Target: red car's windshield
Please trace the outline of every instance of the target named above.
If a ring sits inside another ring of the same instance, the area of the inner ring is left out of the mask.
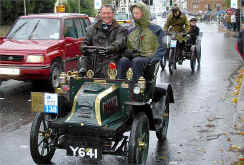
[[[22,18],[24,19],[19,19],[13,27],[7,37],[8,39],[23,40],[56,40],[60,39],[60,21],[59,19],[39,18]]]

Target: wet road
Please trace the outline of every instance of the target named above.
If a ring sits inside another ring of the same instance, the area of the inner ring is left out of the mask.
[[[193,74],[191,73],[189,61],[185,61],[182,66],[178,66],[177,72],[172,76],[169,75],[168,68],[159,74],[158,83],[163,82],[168,82],[172,84],[175,96],[175,104],[170,107],[170,121],[168,133],[168,140],[163,144],[158,144],[153,131],[150,135],[150,148],[148,160],[148,165],[213,165],[229,165],[237,159],[238,153],[228,151],[229,145],[241,142],[241,137],[232,134],[233,117],[236,110],[231,101],[234,78],[242,64],[240,58],[233,49],[235,38],[225,37],[223,33],[218,33],[217,25],[213,24],[207,25],[201,23],[200,28],[203,33],[202,44],[202,61],[200,69]],[[3,83],[0,87],[0,165],[30,165],[34,164],[30,155],[29,148],[29,135],[31,123],[34,114],[30,112],[30,98],[31,84],[17,81],[11,80]],[[53,160],[53,164],[59,165],[63,165],[88,164],[75,158],[65,157],[65,151],[57,150]],[[118,165],[126,164],[126,160],[120,157],[110,156],[105,156],[103,161],[96,164],[109,164]]]

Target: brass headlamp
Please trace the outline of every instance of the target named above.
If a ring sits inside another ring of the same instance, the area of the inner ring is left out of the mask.
[[[140,93],[144,93],[144,92],[146,88],[146,81],[144,77],[142,76],[138,79],[137,84],[137,85],[140,89]]]

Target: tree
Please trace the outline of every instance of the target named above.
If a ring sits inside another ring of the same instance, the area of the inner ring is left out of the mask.
[[[82,13],[86,14],[90,16],[94,16],[95,15],[95,11],[93,5],[93,1],[89,0],[65,0],[64,2],[63,0],[65,7],[65,12],[67,13]],[[80,8],[80,12],[79,11]],[[80,7],[79,6],[80,4]]]
[[[225,8],[231,8],[231,0],[225,0]],[[240,0],[238,0],[238,7],[240,7]]]
[[[0,9],[1,13],[0,17],[0,24],[3,25],[9,25],[13,23],[19,16],[24,15],[24,5],[23,0],[0,0]],[[26,4],[27,14],[31,14],[46,13],[52,13],[55,1],[56,0],[26,0]]]
[[[231,4],[231,0],[225,0],[225,8],[230,8]]]
[[[103,4],[112,4],[112,0],[103,0]]]

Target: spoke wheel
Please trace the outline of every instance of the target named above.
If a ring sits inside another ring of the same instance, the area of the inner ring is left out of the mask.
[[[37,113],[34,120],[32,124],[30,136],[30,149],[31,155],[35,163],[40,164],[49,164],[54,154],[56,149],[51,143],[52,143],[53,135],[54,131],[49,128],[47,122],[44,117],[44,113]]]
[[[200,46],[199,51],[197,51],[197,58],[198,66],[200,66],[201,60],[201,48]]]
[[[165,56],[164,55],[161,61],[160,60],[161,71],[165,71],[164,70],[166,66],[166,61],[167,61]]]
[[[167,138],[167,133],[169,121],[169,103],[166,102],[166,97],[162,97],[161,101],[164,105],[165,103],[164,109],[165,109],[163,117],[163,121],[161,129],[156,131],[156,135],[158,139],[160,142],[164,142]]]
[[[197,58],[196,55],[197,57],[196,50],[195,48],[192,52],[190,63],[191,68],[192,72],[195,72],[196,62]]]
[[[138,165],[145,165],[147,160],[149,145],[149,121],[145,113],[141,112],[137,114],[135,119],[133,121],[130,136],[128,150],[128,160],[129,164]]]
[[[169,56],[169,63],[168,67],[169,65],[169,70],[170,74],[173,74],[175,72],[176,68],[176,49],[170,49]]]

